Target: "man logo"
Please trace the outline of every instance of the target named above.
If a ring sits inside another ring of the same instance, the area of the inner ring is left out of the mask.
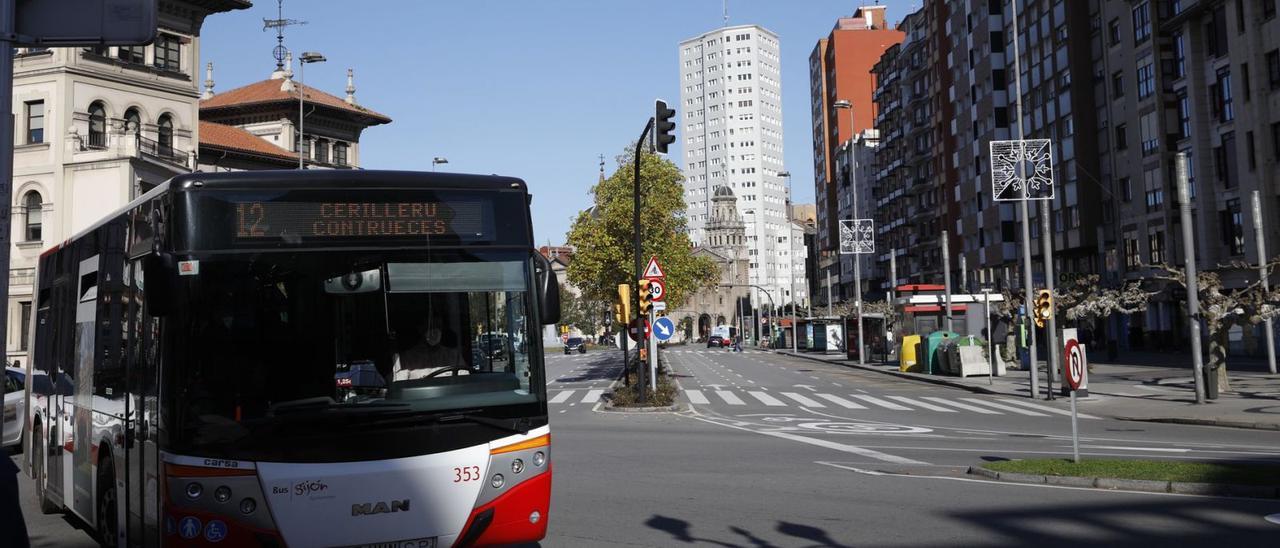
[[[353,504],[351,513],[353,517],[358,516],[408,511],[410,506],[410,499],[403,500],[394,500],[389,503],[385,502],[368,503],[360,504]]]

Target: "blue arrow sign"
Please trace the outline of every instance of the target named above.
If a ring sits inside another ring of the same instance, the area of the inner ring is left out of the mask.
[[[665,341],[670,339],[673,335],[675,331],[674,323],[667,317],[659,317],[653,325],[653,332],[658,341]]]

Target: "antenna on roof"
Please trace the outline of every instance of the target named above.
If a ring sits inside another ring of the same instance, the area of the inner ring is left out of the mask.
[[[723,6],[723,23],[724,27],[730,26],[729,24],[728,0],[723,0],[722,4]]]
[[[264,32],[270,29],[276,29],[278,45],[273,50],[273,56],[276,60],[277,71],[282,71],[284,67],[284,61],[288,50],[283,45],[285,27],[290,26],[307,24],[308,22],[283,18],[283,0],[277,0],[278,4],[278,17],[275,19],[263,19],[264,26],[263,29]]]

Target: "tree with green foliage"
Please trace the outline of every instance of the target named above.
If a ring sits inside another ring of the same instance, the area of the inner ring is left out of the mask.
[[[595,336],[604,319],[605,307],[601,302],[588,299],[585,295],[581,296],[575,294],[562,284],[561,289],[561,307],[562,313],[561,324],[573,327],[587,336]]]
[[[635,269],[633,253],[633,154],[629,150],[617,158],[619,167],[611,176],[593,187],[594,206],[578,215],[568,234],[568,244],[577,249],[567,271],[568,281],[581,290],[585,300],[608,303],[616,301],[617,284],[628,283],[635,287]],[[666,275],[666,301],[671,309],[679,308],[686,298],[700,289],[708,287],[720,278],[713,260],[692,255],[692,245],[686,232],[685,208],[680,172],[674,164],[652,153],[641,152],[641,220],[642,256],[646,262],[650,256],[658,256]]]

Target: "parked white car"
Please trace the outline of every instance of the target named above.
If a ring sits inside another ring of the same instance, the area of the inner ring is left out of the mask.
[[[4,372],[3,387],[3,399],[2,424],[0,424],[0,447],[6,447],[19,444],[22,440],[25,407],[24,402],[24,385],[26,373],[21,369],[6,367]]]

